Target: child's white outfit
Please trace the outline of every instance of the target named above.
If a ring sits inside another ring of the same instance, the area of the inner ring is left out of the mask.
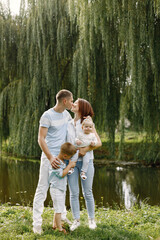
[[[60,164],[58,169],[53,169],[50,165],[49,172],[49,176],[50,192],[53,203],[53,208],[54,206],[55,213],[63,213],[65,209],[65,200],[66,192],[67,180],[67,176],[62,177],[63,173],[63,171],[66,167],[66,165],[64,162],[60,161]]]
[[[92,141],[93,143],[94,141],[95,146],[97,143],[97,139],[95,134],[93,133],[85,134],[85,133],[81,131],[82,132],[79,132],[75,140],[75,143],[78,139],[79,140],[83,143],[79,145],[76,145],[76,147],[86,147],[90,145]],[[86,173],[88,169],[88,166],[90,158],[90,152],[87,152],[83,158],[82,157],[83,162],[81,172],[85,172]]]
[[[66,163],[60,160],[59,168],[54,170],[50,164],[49,171],[49,175],[50,193],[53,202],[53,206],[55,211],[55,213],[62,213],[66,212],[65,202],[67,183],[67,176],[66,174],[63,178],[63,171],[66,167]],[[78,157],[78,151],[71,157],[72,161],[77,161]]]

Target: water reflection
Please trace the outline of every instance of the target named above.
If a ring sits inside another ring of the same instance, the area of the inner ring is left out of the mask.
[[[12,161],[8,159],[9,160],[0,160],[0,199],[1,203],[10,202],[13,204],[19,203],[20,204],[29,204],[32,202],[35,189],[37,184],[36,179],[38,179],[38,174],[39,163],[34,163],[26,161],[22,162],[18,161]]]
[[[128,185],[126,181],[122,181],[122,189],[124,201],[124,204],[127,209],[131,208],[131,206],[133,206],[137,201],[137,199],[134,195],[131,190],[131,186],[129,183]]]
[[[117,206],[125,205],[126,208],[130,208],[134,203],[140,203],[146,199],[148,199],[148,203],[152,205],[160,205],[159,201],[160,197],[160,169],[153,168],[133,167],[124,168],[120,167],[107,167],[105,166],[101,167],[95,166],[95,175],[94,179],[93,190],[95,198],[96,205],[101,206],[112,206],[116,204]],[[39,172],[39,162],[20,161],[4,160],[0,160],[0,203],[4,203],[9,202],[12,204],[27,204],[32,205],[32,203],[38,180]],[[46,201],[45,205],[51,204],[51,200],[49,194]],[[67,197],[66,204],[69,208],[69,195],[67,192]],[[81,200],[81,206],[84,202]],[[82,192],[81,194],[80,199],[82,198]]]
[[[94,182],[94,189],[97,203],[100,204],[102,201],[101,196],[103,196],[103,205],[106,206],[108,205],[113,206],[115,203],[119,206],[123,205],[127,208],[129,208],[136,203],[141,205],[141,202],[147,201],[151,205],[160,205],[160,169],[155,168],[139,167],[134,166],[123,168],[117,167],[119,168],[109,167],[96,167],[96,172]]]

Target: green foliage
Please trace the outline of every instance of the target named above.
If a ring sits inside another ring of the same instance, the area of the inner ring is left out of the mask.
[[[95,112],[95,122],[98,129],[109,134],[111,156],[115,154],[115,131],[120,119],[122,124],[121,129],[120,154],[119,158],[122,158],[123,152],[124,135],[123,124],[125,117],[130,120],[134,129],[146,131],[150,140],[158,136],[155,141],[159,142],[160,136],[160,70],[159,66],[160,58],[160,0],[147,1],[119,0],[81,0],[77,1],[67,0],[48,0],[28,1],[28,7],[25,11],[25,1],[21,0],[20,15],[15,17],[0,4],[0,124],[0,141],[8,140],[14,154],[26,156],[40,156],[40,150],[37,143],[37,135],[40,117],[43,112],[54,105],[56,92],[65,87],[72,91],[75,99],[81,97],[88,99],[91,103]]]
[[[147,132],[137,132],[129,130],[126,130],[122,123],[121,128],[122,126],[121,132],[117,132],[115,135],[115,153],[114,158],[112,155],[110,149],[110,143],[108,138],[106,134],[102,134],[101,137],[102,142],[102,146],[100,149],[96,149],[94,152],[95,159],[96,163],[110,164],[108,160],[113,160],[117,161],[120,160],[129,162],[133,162],[135,161],[145,165],[160,164],[160,143],[157,138],[158,138],[158,134],[151,138],[145,133]],[[100,162],[99,159],[104,159]],[[123,134],[122,136],[122,132],[123,130]]]
[[[81,212],[81,225],[78,229],[73,232],[69,232],[69,227],[65,225],[68,233],[67,236],[52,229],[53,209],[49,208],[45,208],[43,215],[43,234],[41,235],[34,234],[32,231],[32,209],[29,207],[13,207],[4,205],[0,206],[0,234],[2,239],[45,239],[77,239],[81,240],[85,238],[87,240],[91,239],[100,240],[104,239],[115,240],[121,239],[130,240],[138,240],[156,239],[160,234],[160,208],[156,206],[152,207],[146,204],[142,204],[141,207],[135,206],[131,210],[122,209],[118,209],[100,208],[96,209],[95,215],[97,223],[97,228],[94,230],[90,230],[88,227],[88,221],[87,212],[84,208]],[[70,220],[72,219],[70,210],[68,213],[68,217]]]

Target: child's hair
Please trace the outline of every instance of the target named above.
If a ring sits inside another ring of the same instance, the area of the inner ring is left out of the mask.
[[[68,142],[65,143],[61,145],[61,150],[60,150],[62,154],[65,154],[69,156],[73,156],[76,152],[77,151],[74,145]]]
[[[93,127],[93,121],[89,119],[88,120],[87,118],[83,120],[82,125],[82,126],[86,123],[90,123]]]

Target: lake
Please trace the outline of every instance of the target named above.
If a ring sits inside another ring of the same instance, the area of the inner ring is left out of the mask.
[[[142,202],[146,202],[151,205],[160,205],[160,168],[143,167],[133,166],[127,167],[109,166],[99,166],[95,165],[95,174],[94,178],[93,191],[97,207],[102,205],[106,207],[111,206],[124,206],[129,209],[134,203],[141,204]],[[37,184],[38,180],[39,172],[39,162],[25,161],[17,161],[8,159],[3,161],[0,157],[0,202],[1,204],[9,202],[12,205],[28,205],[32,206],[33,199]],[[48,192],[47,198],[45,202],[45,206],[52,205],[51,199]],[[66,205],[69,209],[69,195],[67,189],[67,194]],[[81,193],[80,197],[81,205],[82,207],[84,204],[84,200]]]

